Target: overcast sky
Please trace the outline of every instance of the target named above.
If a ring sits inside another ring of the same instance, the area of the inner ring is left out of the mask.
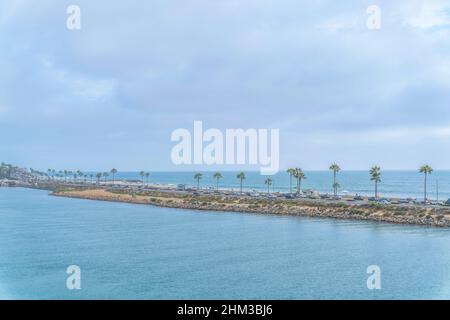
[[[281,167],[300,166],[306,170],[327,169],[330,163],[336,161],[345,169],[365,169],[376,163],[387,169],[414,169],[426,162],[438,169],[450,169],[450,2],[442,0],[367,1],[231,0],[70,1],[52,0],[0,0],[0,160],[28,167],[62,169],[105,170],[115,166],[120,170],[178,170],[170,161],[171,132],[178,128],[192,128],[194,120],[202,120],[206,128],[280,128]],[[66,9],[72,3],[81,7],[81,30],[66,29]],[[367,29],[367,7],[373,3],[381,8],[381,30]]]

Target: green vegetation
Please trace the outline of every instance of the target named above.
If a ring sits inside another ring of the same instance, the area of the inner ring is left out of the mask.
[[[240,172],[237,176],[237,177],[240,181],[240,192],[242,195],[243,185],[243,180],[247,179],[246,178],[245,174],[244,172]]]
[[[304,173],[301,168],[295,168],[293,171],[293,175],[297,180],[297,194],[300,194],[301,192],[301,184],[303,179],[306,179],[306,175]]]
[[[112,175],[112,181],[114,185],[115,182],[115,176],[117,173],[118,172],[117,169],[113,168],[113,170],[112,168],[110,172]]]
[[[100,180],[102,176],[102,173],[98,172],[97,174],[96,172],[97,184],[101,183],[100,182]]]
[[[215,177],[216,181],[216,189],[218,192],[219,188],[219,179],[223,178],[222,174],[219,172],[215,172],[213,176],[214,179]]]
[[[270,192],[270,186],[272,185],[273,181],[271,178],[269,178],[265,180],[265,184],[267,185],[267,190],[269,194]]]
[[[10,164],[7,164],[2,162],[0,168],[0,179],[14,179],[15,176],[17,172],[18,168]]]
[[[336,181],[337,175],[337,174],[341,169],[338,164],[334,163],[330,166],[329,170],[333,171],[333,184],[334,196],[337,196],[338,190],[340,187],[339,183]]]
[[[144,171],[140,171],[139,175],[141,176],[142,180],[142,184],[144,184],[145,171],[144,173]]]
[[[424,201],[426,204],[427,200],[427,176],[430,174],[432,174],[433,170],[429,165],[423,165],[419,170],[419,172],[424,174]]]
[[[294,176],[295,170],[294,168],[289,168],[287,171],[288,175],[289,173],[290,182],[289,187],[290,185],[289,189],[290,187],[290,192],[292,195],[292,177]]]
[[[378,199],[378,183],[382,182],[381,181],[381,168],[378,166],[373,166],[370,171],[371,181],[373,181],[375,184],[375,198]]]
[[[202,173],[197,173],[194,175],[194,179],[197,180],[197,190],[201,189],[200,188],[200,181],[203,177]]]

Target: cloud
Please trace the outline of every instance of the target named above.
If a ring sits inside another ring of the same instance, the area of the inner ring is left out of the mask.
[[[429,29],[450,28],[450,6],[447,1],[438,0],[428,1],[421,1],[415,0],[413,1],[409,1],[406,5],[402,7],[402,13],[404,24],[414,28],[425,29]]]
[[[0,147],[0,152],[11,156],[10,163],[32,158],[30,150],[55,150],[55,163],[76,162],[99,166],[116,156],[114,150],[121,149],[124,155],[121,164],[131,169],[151,164],[157,169],[169,168],[170,132],[175,128],[191,126],[193,120],[202,120],[207,127],[228,128],[279,128],[288,148],[283,149],[282,161],[297,158],[298,148],[312,150],[301,159],[312,166],[343,146],[349,158],[360,159],[351,164],[363,167],[374,155],[346,148],[352,142],[361,144],[364,138],[380,149],[389,148],[389,136],[404,144],[425,136],[440,139],[439,133],[450,125],[450,67],[450,43],[446,28],[449,21],[447,1],[378,1],[382,11],[382,29],[367,30],[367,5],[356,0],[340,3],[331,0],[310,2],[289,0],[213,1],[206,0],[182,1],[78,1],[81,11],[81,31],[68,31],[65,24],[67,1],[42,0],[39,6],[19,1],[3,5],[0,16],[0,105],[8,106],[8,112],[2,112],[0,133],[12,135],[11,146]],[[406,153],[392,150],[399,159]],[[22,146],[19,152],[12,145]]]
[[[450,137],[450,125],[445,127],[398,127],[378,129],[369,130],[362,132],[358,131],[348,132],[334,132],[326,134],[319,134],[313,137],[315,143],[326,143],[330,141],[330,137],[333,137],[333,139],[349,141],[360,143],[368,143],[368,144],[381,142],[386,143],[401,143],[407,141],[415,143],[424,140],[433,141],[433,139],[441,139]]]

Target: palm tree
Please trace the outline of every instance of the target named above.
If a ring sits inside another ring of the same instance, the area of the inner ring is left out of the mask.
[[[197,181],[197,190],[201,189],[200,188],[200,181],[203,177],[204,176],[200,173],[196,173],[194,176],[194,179],[198,180]]]
[[[64,170],[64,182],[68,181],[67,180],[68,171],[66,170]]]
[[[337,196],[338,192],[338,189],[342,188],[341,187],[339,183],[337,182],[336,181],[333,185],[333,188],[335,192],[335,196]]]
[[[424,203],[428,202],[427,201],[427,178],[428,174],[432,174],[432,173],[434,170],[428,165],[423,165],[419,170],[419,172],[424,174]]]
[[[84,177],[83,176],[83,175],[82,171],[78,170],[77,169],[76,175],[80,178]]]
[[[97,184],[101,183],[100,182],[100,180],[102,176],[102,173],[98,172],[97,174],[96,172]]]
[[[340,185],[336,182],[336,178],[337,174],[341,169],[338,164],[334,163],[330,166],[329,170],[333,171],[333,182],[334,196],[337,196],[337,188],[336,187],[338,184],[340,188]]]
[[[92,173],[90,174],[89,175],[91,184],[92,184],[94,175]]]
[[[290,183],[290,193],[292,193],[292,178],[295,172],[295,169],[293,168],[289,168],[287,171],[288,175],[289,173]]]
[[[107,172],[103,172],[103,175],[105,183],[106,183],[107,179],[107,178],[109,175],[109,173]]]
[[[297,175],[298,183],[298,190],[300,194],[302,188],[301,187],[303,178],[304,179],[306,179],[306,176],[304,172],[300,169],[300,170]]]
[[[222,174],[220,172],[216,172],[215,174],[214,172],[213,178],[217,179],[216,180],[216,189],[218,192],[219,188],[219,179],[223,178]]]
[[[146,184],[148,185],[149,178],[150,174],[148,171],[146,174],[145,172]]]
[[[297,193],[298,195],[301,191],[301,183],[303,179],[306,179],[306,175],[304,173],[301,168],[294,168],[293,171],[293,176],[296,178],[297,182]]]
[[[141,176],[142,180],[142,184],[144,184],[144,180],[145,172],[144,171],[140,171],[139,175]]]
[[[115,173],[116,175],[118,171],[116,170],[118,169],[112,168],[114,169],[110,169],[112,170],[110,171],[112,175],[112,179],[114,185],[115,182]]]
[[[375,184],[375,198],[378,199],[378,183],[382,182],[381,181],[381,168],[378,166],[373,166],[370,171],[371,179]]]
[[[270,193],[270,187],[272,184],[273,180],[270,178],[269,178],[265,180],[265,184],[266,184],[268,189],[268,193]]]
[[[247,179],[246,178],[245,174],[244,172],[240,172],[237,176],[237,177],[240,181],[240,192],[242,195],[243,184],[243,180]]]

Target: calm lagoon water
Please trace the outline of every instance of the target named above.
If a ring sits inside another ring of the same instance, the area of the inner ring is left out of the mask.
[[[450,299],[450,230],[445,229],[333,220],[217,212],[199,212],[138,205],[49,197],[46,191],[6,188],[0,188],[0,298],[47,299],[256,299],[412,299]],[[380,266],[382,274],[382,290],[369,291],[366,285],[366,267],[374,264]],[[66,268],[73,263],[81,267],[82,289],[73,291],[66,289]]]

